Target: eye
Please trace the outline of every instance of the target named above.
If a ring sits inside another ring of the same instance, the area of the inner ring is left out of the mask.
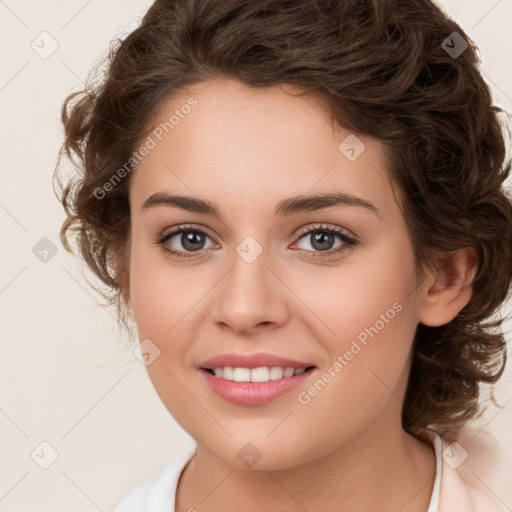
[[[205,243],[207,239],[210,239],[209,235],[203,230],[193,226],[178,226],[176,229],[166,234],[154,242],[162,247],[165,252],[177,257],[186,258],[194,258],[198,256],[191,254],[186,254],[192,251],[192,253],[210,249],[211,248],[205,248]],[[172,245],[182,246],[175,250]]]
[[[330,227],[322,224],[299,232],[299,241],[310,239],[308,244],[310,248],[302,249],[310,258],[322,258],[332,256],[347,250],[357,245],[357,240],[338,227]],[[199,228],[192,225],[180,225],[170,232],[155,240],[156,244],[161,246],[162,250],[166,253],[174,257],[190,259],[199,257],[203,255],[203,251],[209,252],[213,247],[205,247],[207,240],[212,239],[205,230]],[[336,237],[339,241],[338,245],[334,245],[336,241]],[[176,249],[176,245],[181,246]]]
[[[309,248],[306,248],[306,253],[310,253],[307,257],[316,258],[328,257],[345,251],[357,245],[357,240],[338,227],[329,227],[325,225],[319,225],[299,233],[299,240],[304,240],[308,241]],[[336,237],[340,241],[338,245],[334,245],[336,241]]]

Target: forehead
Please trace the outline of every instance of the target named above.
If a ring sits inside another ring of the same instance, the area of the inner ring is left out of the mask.
[[[277,203],[281,198],[313,192],[341,191],[367,199],[384,207],[392,196],[382,142],[366,136],[356,135],[339,126],[332,127],[329,116],[321,101],[310,96],[297,97],[298,89],[288,85],[283,85],[264,88],[253,88],[234,80],[220,79],[207,83],[198,84],[180,92],[162,104],[150,129],[151,148],[135,169],[130,188],[130,201],[140,206],[149,195],[160,191],[220,199],[224,202],[237,199],[247,205]]]

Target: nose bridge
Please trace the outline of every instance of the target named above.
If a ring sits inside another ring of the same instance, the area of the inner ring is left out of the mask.
[[[270,268],[273,258],[269,247],[264,247],[252,236],[246,236],[236,247],[231,257],[232,265],[217,296],[218,303],[217,316],[216,320],[229,325],[236,330],[247,330],[261,323],[279,323],[284,321],[287,313],[284,297],[285,289],[279,283]]]

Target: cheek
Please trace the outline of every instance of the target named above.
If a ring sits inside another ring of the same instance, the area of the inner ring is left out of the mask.
[[[417,306],[415,296],[416,279],[414,255],[406,237],[395,239],[393,243],[379,247],[379,251],[365,251],[356,262],[356,258],[337,272],[326,272],[322,275],[311,275],[302,280],[303,290],[297,290],[297,295],[309,297],[308,307],[317,314],[321,321],[322,342],[328,352],[331,364],[341,360],[337,368],[334,388],[349,390],[356,397],[374,396],[377,400],[375,393],[389,394],[389,388],[394,389],[403,372],[407,370],[408,358],[417,323]]]
[[[378,247],[360,250],[338,268],[316,269],[309,273],[305,273],[293,283],[298,296],[307,298],[307,304],[322,322],[330,343],[331,353],[336,350],[348,350],[351,340],[359,339],[363,342],[373,334],[375,337],[394,338],[390,333],[400,331],[404,325],[410,330],[414,313],[412,306],[416,284],[415,265],[413,253],[407,239],[399,237],[388,244],[382,244]]]
[[[183,369],[177,361],[182,362],[186,359],[187,345],[187,337],[183,330],[187,325],[187,315],[192,305],[198,301],[198,287],[177,268],[172,268],[157,251],[134,247],[131,260],[130,291],[134,317],[140,341],[148,339],[158,348],[152,348],[154,360],[145,367],[157,393],[165,406],[177,421],[186,421],[186,412],[194,407],[188,394],[183,392]]]
[[[190,279],[190,274],[168,264],[164,256],[159,249],[145,247],[143,242],[135,239],[132,248],[130,263],[130,295],[133,308],[133,312],[140,336],[158,339],[164,339],[167,335],[171,335],[173,326],[187,313],[187,307],[197,294],[196,285],[189,279],[184,279],[184,273]]]
[[[374,286],[359,281],[359,288],[336,306],[326,303],[322,311],[324,320],[335,333],[318,337],[329,355],[330,361],[323,365],[316,379],[307,387],[298,391],[297,401],[298,405],[294,415],[298,433],[296,443],[301,444],[301,436],[316,438],[321,431],[323,439],[311,447],[307,457],[314,457],[319,450],[328,453],[333,439],[348,441],[356,433],[383,417],[390,421],[400,421],[403,403],[401,397],[407,381],[410,348],[415,328],[414,307],[407,298],[408,288],[403,284],[390,289],[390,283],[383,277],[380,281],[375,277],[371,282]],[[289,431],[279,441],[286,445]]]

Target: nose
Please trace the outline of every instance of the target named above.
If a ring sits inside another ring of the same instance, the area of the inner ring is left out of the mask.
[[[234,253],[232,267],[216,289],[216,297],[214,313],[216,323],[225,329],[230,328],[235,334],[247,336],[263,329],[274,329],[285,324],[289,317],[290,292],[278,271],[270,267],[271,255],[266,251],[264,251],[252,261],[242,253]]]

